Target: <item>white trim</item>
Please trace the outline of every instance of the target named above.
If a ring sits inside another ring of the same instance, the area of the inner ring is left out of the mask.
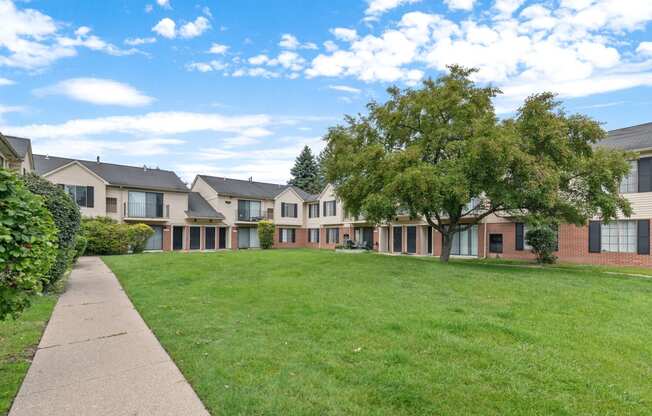
[[[56,168],[41,175],[41,176],[46,177],[65,169],[73,165],[77,165],[101,181],[106,185],[111,185],[106,180],[76,160],[75,160]]]

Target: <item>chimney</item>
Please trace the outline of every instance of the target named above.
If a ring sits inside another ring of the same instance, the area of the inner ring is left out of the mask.
[[[249,177],[248,180],[249,182],[253,182],[253,177]]]
[[[96,158],[96,161],[98,165],[100,162],[100,157],[99,154]]]

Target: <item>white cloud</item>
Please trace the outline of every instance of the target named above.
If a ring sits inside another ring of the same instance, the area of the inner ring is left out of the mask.
[[[194,70],[201,72],[205,72],[220,71],[225,70],[228,66],[228,64],[222,62],[217,60],[212,60],[209,62],[192,62],[186,65],[186,69],[191,71]]]
[[[134,88],[126,84],[111,80],[94,78],[75,78],[60,82],[52,86],[33,91],[39,96],[48,95],[62,95],[78,101],[86,102],[98,105],[111,105],[131,107],[143,106],[151,103],[153,99],[143,94]]]
[[[334,35],[336,39],[348,42],[352,42],[358,38],[357,30],[345,28],[337,27],[339,28],[334,28],[329,31]]]
[[[522,6],[525,0],[496,0],[494,4],[494,8],[498,11],[500,17],[510,17],[518,8]]]
[[[19,106],[7,106],[0,104],[0,122],[3,122],[3,118],[4,114],[11,113],[21,112],[24,111],[24,108]]]
[[[210,29],[211,27],[209,20],[203,16],[198,16],[194,22],[189,22],[181,26],[179,30],[179,35],[184,38],[188,39],[200,36],[206,31]]]
[[[156,0],[157,4],[161,7],[167,9],[171,9],[170,0]]]
[[[222,55],[226,53],[229,48],[229,46],[213,42],[209,51],[209,53]]]
[[[9,79],[0,77],[0,86],[4,86],[13,85],[15,84],[15,82]]]
[[[652,42],[641,42],[635,51],[639,54],[643,55],[652,56]]]
[[[37,139],[43,139],[69,137],[84,137],[93,135],[114,134],[149,135],[156,136],[208,131],[236,134],[245,134],[251,137],[261,137],[271,133],[265,128],[272,123],[272,117],[263,114],[259,115],[227,116],[214,113],[171,112],[153,112],[141,115],[125,116],[114,116],[85,119],[75,119],[59,124],[36,124],[21,126],[1,126],[0,131],[15,135]]]
[[[334,42],[330,40],[328,40],[323,43],[323,45],[327,52],[333,52],[339,49],[338,45]]]
[[[361,91],[360,89],[344,85],[329,85],[328,88],[333,90],[355,94],[359,94]]]
[[[476,0],[444,0],[444,3],[452,10],[464,10],[469,11],[473,9]]]
[[[150,4],[146,4],[144,9],[145,13],[151,13],[153,10],[153,6]]]
[[[286,33],[281,36],[281,39],[278,44],[281,48],[286,49],[294,50],[295,49],[318,49],[317,45],[311,42],[302,43],[298,40],[296,36]]]
[[[158,138],[150,139],[138,139],[125,141],[121,140],[116,141],[81,138],[57,138],[49,140],[40,139],[34,141],[32,145],[35,153],[61,156],[84,159],[93,159],[98,155],[103,155],[115,153],[123,157],[138,157],[169,154],[174,150],[169,147],[177,146],[185,143],[185,141],[177,139],[162,139]]]
[[[137,46],[147,44],[151,44],[156,42],[156,38],[154,37],[148,37],[146,38],[128,38],[124,40],[124,44],[131,46]]]
[[[155,32],[161,36],[170,39],[176,37],[176,23],[172,19],[168,18],[164,18],[158,22],[151,30]]]
[[[74,38],[68,37],[59,37],[57,40],[59,44],[64,47],[74,47],[81,46],[92,50],[105,52],[105,53],[116,56],[132,55],[138,52],[136,49],[121,49],[114,45],[106,42],[94,35],[90,35],[91,28],[85,26],[81,26],[74,32],[75,36]]]
[[[404,5],[417,3],[421,0],[368,0],[368,6],[366,10],[365,9],[366,20],[377,20],[379,16],[393,9]]]
[[[263,54],[260,54],[255,56],[248,59],[248,61],[250,64],[258,66],[258,65],[262,65],[268,62],[270,59],[267,55]]]

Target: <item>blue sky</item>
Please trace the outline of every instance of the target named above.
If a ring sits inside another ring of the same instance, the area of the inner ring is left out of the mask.
[[[96,155],[109,162],[154,166],[175,170],[187,181],[198,173],[280,182],[286,181],[294,158],[306,143],[318,153],[325,130],[341,121],[344,114],[361,113],[370,99],[383,100],[388,85],[413,86],[428,77],[437,77],[451,62],[479,68],[476,81],[500,86],[505,94],[494,102],[500,117],[508,117],[528,94],[546,90],[558,92],[568,111],[588,113],[611,129],[652,121],[649,110],[652,100],[652,2],[648,0],[446,0],[213,1],[161,0],[142,1],[0,0],[0,132],[32,138],[35,153],[94,159]]]

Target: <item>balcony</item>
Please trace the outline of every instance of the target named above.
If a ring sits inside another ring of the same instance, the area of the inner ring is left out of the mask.
[[[126,221],[131,219],[136,220],[141,219],[156,220],[162,220],[169,219],[169,214],[170,210],[169,205],[139,202],[140,201],[131,201],[123,204],[123,216]]]

